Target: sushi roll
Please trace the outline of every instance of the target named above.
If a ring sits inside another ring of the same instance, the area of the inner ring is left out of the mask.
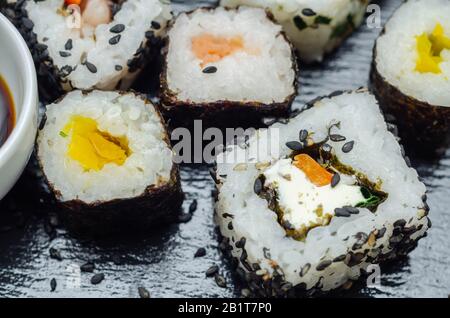
[[[28,44],[35,62],[41,86],[41,92],[48,101],[61,95],[63,91],[69,91],[73,89],[99,89],[104,90],[127,89],[151,56],[159,52],[158,38],[164,35],[166,24],[171,17],[170,6],[157,0],[51,0],[31,1],[13,1],[2,11],[16,25]]]
[[[222,235],[221,248],[232,260],[239,277],[246,281],[253,295],[278,297],[328,292],[339,288],[347,288],[368,270],[368,266],[405,255],[412,250],[430,227],[425,185],[419,181],[417,172],[409,166],[395,137],[388,129],[374,97],[364,89],[351,92],[341,92],[316,100],[309,108],[293,118],[286,124],[278,123],[267,129],[258,130],[245,144],[233,146],[218,157],[215,178],[218,190],[215,215]]]
[[[58,102],[47,106],[45,124],[39,132],[37,143],[37,157],[48,185],[61,207],[61,215],[69,229],[81,234],[106,234],[145,229],[157,223],[169,221],[175,218],[183,198],[180,183],[178,167],[173,163],[173,156],[164,122],[156,108],[144,98],[133,93],[94,91],[86,93],[77,90],[69,93]]]
[[[375,45],[371,74],[371,86],[385,112],[395,117],[399,132],[408,150],[427,156],[433,156],[444,152],[450,138],[450,2],[446,0],[411,0],[401,5],[386,24]]]
[[[288,36],[295,46],[302,61],[309,63],[316,62],[321,62],[325,54],[330,53],[341,44],[343,40],[355,30],[362,22],[368,5],[370,0],[336,0],[332,1],[302,0],[295,1],[289,0],[222,0],[221,5],[233,8],[241,5],[264,8],[272,14],[277,22],[281,24]]]
[[[237,10],[227,10],[220,7],[216,9],[201,8],[189,13],[183,13],[178,16],[168,31],[168,41],[165,51],[164,69],[161,75],[161,96],[162,104],[171,119],[188,121],[194,118],[214,122],[218,125],[225,123],[236,125],[240,122],[268,116],[280,116],[288,113],[297,91],[296,84],[297,67],[291,45],[282,32],[281,27],[273,22],[262,9],[252,8],[241,8]]]

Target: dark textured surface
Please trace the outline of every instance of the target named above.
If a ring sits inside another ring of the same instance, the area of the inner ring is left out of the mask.
[[[11,194],[0,203],[0,296],[63,297],[138,297],[138,287],[145,287],[153,297],[230,297],[240,295],[228,269],[219,253],[213,224],[212,197],[213,184],[206,167],[183,167],[181,172],[186,198],[184,205],[185,212],[194,198],[198,200],[198,207],[190,222],[160,228],[144,237],[127,238],[119,237],[106,241],[86,241],[73,238],[59,227],[55,236],[47,225],[55,208],[45,195],[38,191],[39,187],[34,177],[34,170],[30,167]],[[431,208],[430,217],[433,223],[428,237],[420,241],[419,246],[406,259],[382,268],[381,286],[377,288],[365,288],[359,291],[351,291],[342,296],[369,297],[447,297],[450,292],[450,213],[447,209],[450,204],[450,150],[446,156],[434,162],[413,160],[429,191],[428,201]],[[331,56],[320,66],[301,67],[301,78],[300,95],[295,104],[300,105],[318,95],[325,95],[335,90],[355,88],[367,85],[373,42],[380,30],[362,26],[343,46],[337,53]],[[226,277],[228,289],[218,287],[213,278],[205,278],[205,271],[213,264],[220,265],[220,272]],[[399,0],[380,1],[384,21],[399,4]],[[95,265],[94,273],[76,273],[78,268],[87,261],[93,261]],[[104,273],[105,279],[98,285],[91,285],[91,277],[96,273]],[[50,257],[50,247],[58,248],[62,261]],[[199,247],[206,247],[206,256],[193,258]],[[192,8],[191,4],[178,4],[177,0],[175,6],[177,11]],[[51,292],[51,278],[56,278],[57,286],[55,292]],[[186,1],[200,5],[208,1]]]

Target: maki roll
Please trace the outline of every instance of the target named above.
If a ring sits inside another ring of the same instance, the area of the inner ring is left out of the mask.
[[[303,0],[296,1],[288,0],[222,0],[221,5],[228,7],[236,7],[242,5],[265,8],[272,14],[278,23],[282,24],[285,31],[295,46],[302,61],[309,63],[314,62],[321,62],[325,54],[329,53],[341,44],[343,40],[355,30],[362,22],[369,0],[339,0],[331,1]]]
[[[260,130],[243,145],[232,146],[218,157],[215,177],[218,190],[216,217],[222,236],[221,249],[233,260],[238,276],[245,280],[255,296],[289,296],[302,293],[310,294],[348,287],[368,270],[368,266],[405,255],[414,248],[430,226],[424,184],[419,181],[417,172],[409,166],[395,137],[388,129],[374,97],[364,89],[353,92],[338,93],[316,100],[309,108],[290,120],[287,124],[278,123],[267,129]]]
[[[51,100],[60,95],[62,91],[69,91],[73,89],[99,89],[104,90],[127,89],[153,53],[159,52],[157,39],[164,34],[166,23],[171,18],[170,6],[157,0],[51,0],[37,1],[31,0],[13,2],[3,11],[18,28],[30,47],[38,71],[39,79],[44,97]]]
[[[172,119],[181,119],[187,121],[193,118],[209,120],[217,119],[219,125],[227,122],[235,125],[240,121],[252,120],[266,116],[280,116],[288,113],[296,93],[296,76],[297,68],[291,45],[281,31],[281,27],[268,18],[264,10],[255,8],[240,8],[236,10],[227,10],[220,7],[216,9],[201,8],[189,13],[183,13],[178,16],[169,30],[165,56],[164,70],[161,76],[161,94],[162,104]]]
[[[450,2],[445,0],[411,0],[401,5],[386,24],[375,46],[371,74],[371,86],[385,112],[393,116],[399,129],[399,133],[408,149],[426,156],[431,156],[442,153],[447,145],[450,138],[450,17]]]
[[[132,93],[125,93],[94,91],[87,93],[72,91],[58,102],[47,106],[45,126],[39,131],[37,142],[37,157],[48,185],[61,207],[61,215],[70,229],[83,234],[106,234],[146,228],[156,223],[172,220],[176,216],[183,197],[180,185],[178,168],[172,161],[173,156],[164,122],[156,108],[144,98]]]

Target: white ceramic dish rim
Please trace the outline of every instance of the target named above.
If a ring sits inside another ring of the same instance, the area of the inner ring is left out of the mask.
[[[6,28],[8,33],[10,33],[15,40],[14,46],[15,45],[19,54],[16,58],[20,60],[24,65],[25,75],[23,79],[23,99],[20,113],[19,114],[17,104],[14,104],[16,115],[16,121],[13,130],[6,140],[4,144],[0,146],[0,167],[13,157],[18,144],[25,133],[30,133],[26,126],[34,117],[37,97],[35,88],[37,84],[34,63],[28,48],[25,42],[20,34],[4,15],[0,14],[0,26]]]

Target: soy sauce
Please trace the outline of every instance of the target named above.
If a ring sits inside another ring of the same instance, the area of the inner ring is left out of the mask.
[[[15,122],[15,114],[13,98],[9,88],[7,84],[0,74],[0,147],[4,143],[13,130]]]

